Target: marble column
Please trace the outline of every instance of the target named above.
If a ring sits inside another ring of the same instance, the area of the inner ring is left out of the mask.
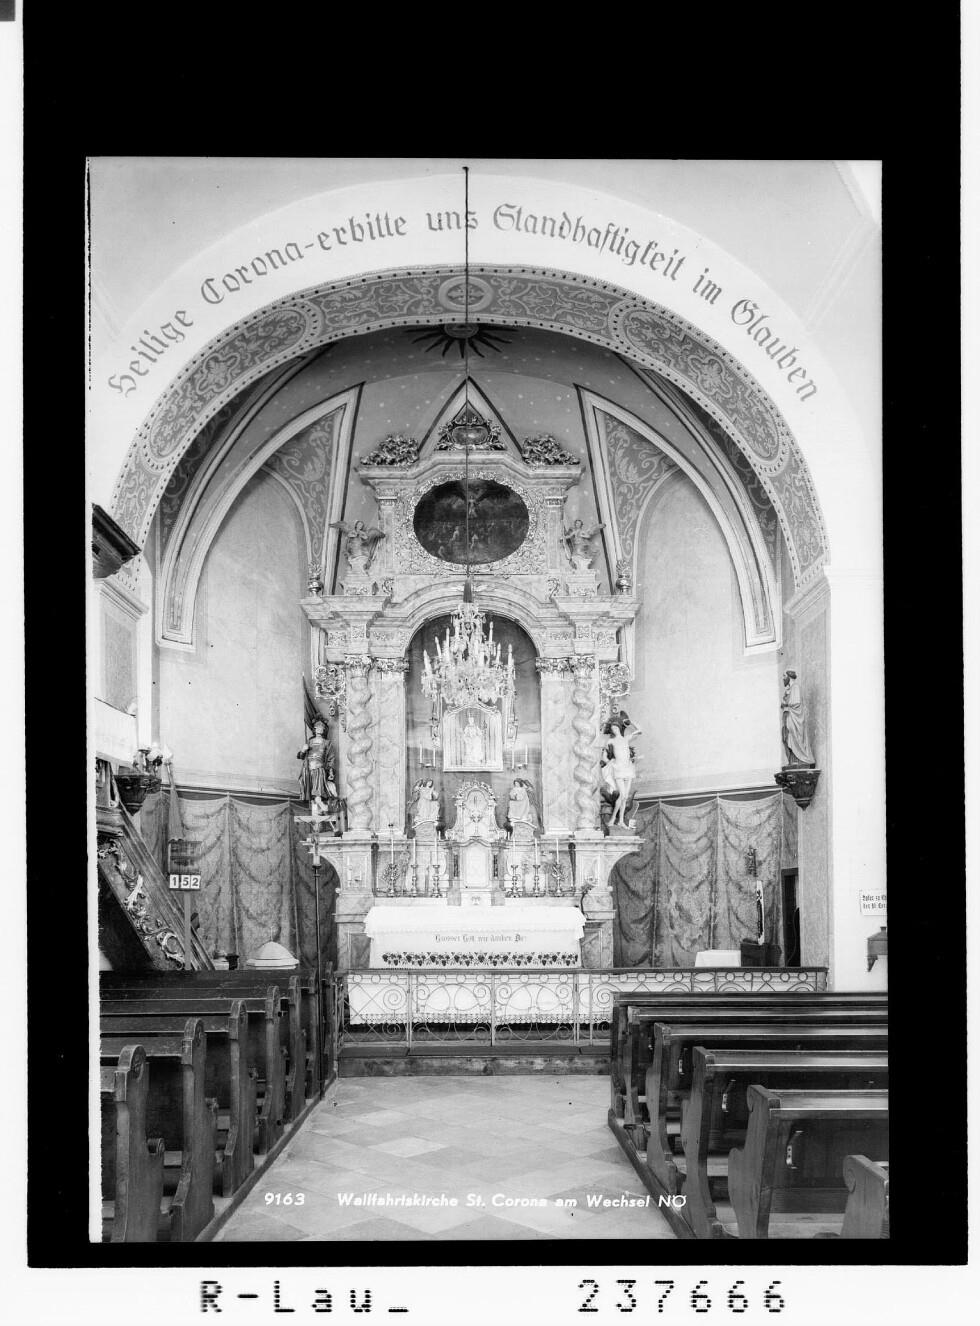
[[[545,658],[537,659],[536,666],[540,676],[542,759],[542,822],[546,835],[571,833],[574,821],[570,784],[567,775],[569,753],[568,748],[569,706],[568,700],[569,662],[567,658]]]
[[[597,704],[596,662],[594,655],[580,655],[571,660],[574,683],[572,695],[573,712],[572,725],[575,732],[573,777],[575,785],[574,798],[575,827],[577,831],[595,831],[599,829],[597,768],[598,760],[596,720]]]
[[[408,660],[404,658],[375,658],[373,707],[375,712],[376,754],[374,781],[378,831],[383,835],[390,823],[399,836],[403,831],[405,818],[405,778],[406,770],[405,747],[406,715],[405,675],[408,670]]]
[[[373,765],[373,722],[369,707],[371,696],[368,679],[372,661],[368,655],[349,655],[344,659],[347,678],[347,759],[349,767],[347,777],[347,809],[349,830],[369,832],[373,829],[373,799],[371,781]]]

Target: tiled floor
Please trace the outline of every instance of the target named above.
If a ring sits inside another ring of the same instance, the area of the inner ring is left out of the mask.
[[[339,1080],[220,1233],[216,1240],[348,1240],[669,1239],[675,1237],[655,1205],[601,1207],[602,1199],[646,1201],[648,1195],[606,1124],[609,1087],[606,1077],[538,1075],[489,1077],[388,1077]]]

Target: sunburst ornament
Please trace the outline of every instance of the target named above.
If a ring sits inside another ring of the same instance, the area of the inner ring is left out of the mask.
[[[500,353],[500,347],[510,343],[510,338],[505,338],[476,324],[459,323],[457,324],[445,324],[436,328],[430,328],[420,335],[413,335],[413,343],[431,342],[424,347],[425,353],[441,348],[441,354],[443,358],[455,346],[462,360],[470,350],[480,357],[484,357],[482,347]]]

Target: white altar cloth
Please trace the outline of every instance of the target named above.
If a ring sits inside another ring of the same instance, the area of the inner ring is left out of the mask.
[[[372,968],[449,966],[456,967],[578,967],[585,918],[577,906],[508,905],[501,907],[465,908],[440,901],[422,906],[372,906],[365,918],[365,932],[371,941],[369,962]]]

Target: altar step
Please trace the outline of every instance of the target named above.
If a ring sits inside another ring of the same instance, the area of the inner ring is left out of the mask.
[[[608,1045],[559,1045],[552,1042],[526,1042],[521,1044],[491,1045],[474,1044],[428,1045],[415,1047],[347,1044],[341,1046],[339,1054],[339,1077],[374,1077],[404,1075],[442,1075],[569,1074],[608,1075],[610,1071],[610,1054]]]

